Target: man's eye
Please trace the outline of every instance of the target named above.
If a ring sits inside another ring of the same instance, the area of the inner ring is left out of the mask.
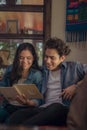
[[[56,58],[52,57],[50,58],[53,60]]]
[[[45,56],[45,58],[48,58],[48,56]]]

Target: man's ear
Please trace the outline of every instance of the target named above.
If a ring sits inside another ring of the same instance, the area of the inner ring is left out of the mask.
[[[61,57],[61,62],[63,62],[65,60],[66,56],[64,55],[62,56]]]

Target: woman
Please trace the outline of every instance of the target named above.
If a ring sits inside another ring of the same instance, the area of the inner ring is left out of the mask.
[[[14,58],[13,65],[8,67],[4,76],[1,82],[0,81],[0,86],[7,86],[5,87],[11,86],[15,84],[21,84],[19,83],[28,84],[35,84],[38,88],[40,92],[41,90],[41,88],[42,76],[38,66],[37,57],[35,50],[32,44],[28,43],[23,43],[18,46],[20,47],[18,47]],[[30,100],[26,100],[28,99],[24,96],[26,95],[21,95],[20,97],[18,94],[16,98],[17,100],[21,105],[20,106],[16,105],[14,105],[7,102],[9,101],[4,100],[1,106],[0,111],[0,121],[1,123],[5,121],[8,116],[9,115],[16,111],[16,110],[26,107],[30,107],[28,106],[32,107],[37,106],[41,104],[41,100],[35,100],[37,99]],[[5,113],[6,113],[5,115],[4,113]],[[3,117],[3,113],[4,115]]]

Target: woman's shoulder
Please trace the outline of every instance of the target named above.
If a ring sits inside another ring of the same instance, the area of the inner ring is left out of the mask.
[[[33,79],[37,80],[41,80],[42,78],[42,72],[39,70],[35,69],[31,69],[29,73],[29,74],[28,78],[31,79],[32,79],[35,80]]]
[[[29,72],[29,75],[34,75],[43,73],[41,71],[41,70],[33,68],[31,68]]]
[[[41,74],[42,73],[40,69],[36,69],[32,68],[31,71],[32,73],[37,74]]]

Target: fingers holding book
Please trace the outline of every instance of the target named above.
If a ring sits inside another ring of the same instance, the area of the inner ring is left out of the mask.
[[[34,101],[29,99],[24,95],[26,94],[20,94],[22,95],[17,95],[16,100],[21,104],[31,106],[35,106],[36,105]]]

